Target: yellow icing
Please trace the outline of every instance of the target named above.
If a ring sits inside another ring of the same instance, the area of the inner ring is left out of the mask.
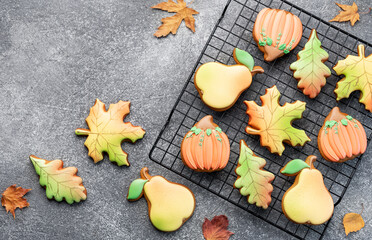
[[[196,85],[201,94],[203,102],[212,108],[217,109],[223,109],[228,108],[235,103],[241,92],[248,88],[251,85],[252,77],[250,70],[246,66],[242,65],[235,65],[229,66],[219,63],[214,62],[210,62],[201,66],[196,73],[195,82]]]
[[[321,172],[313,168],[311,169],[303,169],[297,176],[295,182],[290,189],[287,190],[282,200],[282,208],[288,218],[295,222],[300,224],[307,223],[315,225],[321,224],[329,220],[333,213],[334,205],[333,200],[330,194],[324,184]]]
[[[170,182],[160,176],[154,176],[144,185],[144,192],[150,208],[149,216],[152,223],[156,228],[162,231],[176,231],[193,213],[195,205],[195,200],[191,191],[182,185]]]

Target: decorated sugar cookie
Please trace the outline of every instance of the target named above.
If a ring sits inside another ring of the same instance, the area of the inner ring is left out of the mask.
[[[152,223],[158,230],[168,232],[174,231],[180,228],[192,215],[195,208],[195,199],[193,194],[190,189],[183,185],[169,181],[161,176],[150,176],[148,172],[148,168],[144,167],[140,172],[141,178],[134,180],[129,187],[127,198],[130,201],[135,201],[139,199],[144,195],[147,201],[149,210],[149,217]]]
[[[334,206],[333,200],[323,181],[323,177],[320,171],[314,168],[313,162],[316,160],[316,156],[312,155],[307,157],[306,162],[299,159],[292,160],[281,169],[281,173],[288,176],[293,176],[297,175],[293,185],[284,193],[282,200],[282,208],[283,212],[288,219],[299,224],[308,224],[317,225],[322,224],[329,220],[333,214]]]
[[[201,119],[185,136],[181,145],[181,157],[184,164],[195,171],[204,172],[210,172],[222,170],[227,165],[230,154],[230,144],[227,136],[213,121],[213,117],[209,115]]]
[[[76,135],[88,136],[85,142],[85,145],[89,151],[88,155],[93,159],[95,163],[103,160],[103,152],[107,153],[111,162],[115,162],[119,166],[125,165],[129,167],[129,163],[127,159],[127,153],[122,150],[121,145],[122,141],[130,141],[134,143],[137,140],[143,138],[145,131],[140,127],[134,126],[129,122],[123,122],[124,118],[129,114],[130,102],[119,101],[117,104],[111,104],[107,111],[104,103],[97,99],[94,105],[90,110],[90,114],[86,119],[89,129],[83,129],[79,128],[75,130]]]
[[[290,65],[290,69],[294,72],[294,76],[298,81],[298,88],[304,91],[302,92],[311,98],[315,98],[320,92],[322,87],[326,84],[326,78],[331,76],[331,70],[323,63],[329,59],[328,53],[321,47],[321,43],[317,36],[317,33],[315,29],[312,29],[310,37],[303,50],[300,51],[297,56],[297,61]]]
[[[275,177],[272,173],[262,169],[266,164],[265,160],[255,155],[252,150],[248,147],[244,140],[240,140],[240,154],[239,158],[238,165],[235,171],[238,177],[233,186],[240,189],[240,193],[244,196],[248,196],[247,199],[250,204],[256,204],[257,207],[261,207],[266,210],[271,202],[271,194],[273,190],[273,187],[271,183]]]
[[[233,55],[237,65],[228,66],[217,62],[208,62],[199,67],[195,74],[194,81],[195,86],[198,91],[202,101],[210,108],[216,111],[224,111],[233,106],[243,91],[247,89],[251,85],[252,77],[257,73],[263,73],[264,71],[260,66],[254,66],[254,60],[252,56],[246,52],[235,47]]]
[[[260,135],[260,139],[261,145],[267,147],[272,153],[276,153],[281,156],[285,148],[282,142],[285,142],[293,146],[301,145],[302,146],[311,139],[306,134],[304,130],[297,129],[292,126],[292,121],[302,118],[302,114],[305,109],[306,103],[301,101],[296,101],[293,103],[285,103],[282,107],[279,103],[280,93],[274,84],[273,88],[266,89],[266,94],[260,97],[263,106],[260,106],[253,101],[245,101],[247,108],[247,113],[249,116],[249,121],[245,131],[249,134]]]
[[[260,51],[264,53],[264,61],[272,61],[286,54],[287,54],[297,46],[301,39],[303,30],[301,20],[296,16],[291,13],[284,10],[266,8],[261,10],[257,16],[254,26],[253,33],[253,38],[257,43]]]
[[[360,122],[349,115],[340,111],[339,107],[334,107],[326,118],[319,132],[318,137],[318,147],[320,152],[325,159],[329,161],[336,162],[343,162],[354,158],[364,153],[366,149],[367,145],[367,139],[365,131],[363,127]]]
[[[340,60],[333,68],[335,72],[339,75],[344,75],[344,77],[337,83],[335,91],[334,91],[337,97],[337,101],[344,98],[348,98],[352,92],[357,90],[361,91],[360,96],[359,102],[363,103],[366,109],[372,112],[372,54],[365,58],[365,49],[364,45],[358,45],[358,56],[348,55],[344,60]]]
[[[48,199],[54,199],[59,202],[63,200],[70,204],[84,200],[87,198],[87,193],[86,189],[83,185],[80,177],[76,175],[78,171],[76,167],[71,167],[63,168],[63,160],[56,160],[50,161],[39,158],[31,154],[30,159],[34,167],[36,172],[40,177],[40,185],[46,189],[46,195]]]

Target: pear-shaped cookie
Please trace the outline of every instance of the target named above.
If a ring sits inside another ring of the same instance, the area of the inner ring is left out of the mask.
[[[252,77],[257,73],[263,73],[264,71],[260,66],[254,66],[254,61],[252,56],[248,53],[235,47],[233,55],[237,65],[232,65],[230,66],[215,62],[208,62],[199,67],[195,74],[194,81],[195,86],[202,100],[207,106],[216,111],[225,111],[233,106],[243,91],[244,91],[251,85]]]

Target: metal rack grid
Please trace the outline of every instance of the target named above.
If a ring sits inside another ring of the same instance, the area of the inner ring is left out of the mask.
[[[365,44],[367,54],[371,52],[372,46],[366,42],[357,38],[300,8],[286,1],[276,0],[229,0],[222,14],[206,44],[194,68],[173,108],[167,121],[155,142],[150,152],[150,158],[159,164],[269,223],[298,238],[309,239],[318,239],[322,237],[327,227],[329,222],[322,225],[315,226],[295,224],[287,219],[281,210],[281,200],[284,193],[293,183],[295,177],[286,177],[279,173],[280,169],[289,161],[296,158],[305,159],[311,153],[319,157],[314,166],[323,173],[325,183],[331,194],[336,205],[340,202],[360,162],[361,157],[346,162],[341,164],[328,162],[322,159],[317,147],[317,135],[325,118],[333,107],[337,105],[341,110],[356,118],[364,125],[369,142],[372,131],[372,114],[364,109],[364,105],[358,102],[359,92],[354,92],[348,99],[344,99],[337,103],[333,91],[339,78],[332,70],[332,76],[327,79],[327,83],[322,89],[321,93],[314,99],[308,99],[297,87],[297,82],[288,66],[297,59],[296,55],[305,45],[312,29],[316,29],[323,47],[329,54],[329,59],[325,64],[331,69],[339,60],[343,59],[349,54],[357,55],[357,44]],[[275,85],[281,93],[280,104],[297,100],[305,101],[307,105],[302,119],[293,122],[293,126],[305,130],[311,141],[302,147],[292,147],[285,144],[286,149],[281,157],[273,154],[259,144],[259,136],[249,135],[244,132],[248,122],[244,100],[253,100],[260,104],[259,97],[265,93],[265,89]],[[244,92],[232,108],[224,112],[215,112],[203,104],[193,83],[194,72],[203,63],[214,61],[230,65],[235,63],[232,56],[232,52],[235,47],[248,51],[253,57],[256,65],[264,68],[265,73],[256,75],[253,79],[252,84],[248,90]],[[231,144],[231,155],[226,168],[219,172],[211,173],[199,173],[191,170],[182,163],[180,152],[180,146],[183,138],[190,128],[205,115],[212,115],[214,120],[228,136]],[[290,53],[272,62],[263,62],[263,55],[258,49],[252,35],[253,26],[258,12],[266,7],[283,9],[289,11],[298,16],[302,20],[304,30],[302,39],[297,47]],[[265,169],[273,173],[276,177],[273,183],[272,201],[268,209],[264,210],[248,204],[246,197],[241,196],[238,189],[234,189],[233,185],[237,177],[235,171],[239,155],[239,142],[241,138],[245,140],[250,148],[259,156],[263,157],[267,162]]]

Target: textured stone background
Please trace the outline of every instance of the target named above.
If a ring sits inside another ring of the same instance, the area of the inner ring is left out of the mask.
[[[127,0],[0,0],[0,137],[0,193],[13,183],[33,190],[26,195],[31,207],[21,210],[16,210],[16,220],[0,206],[0,239],[202,239],[201,225],[205,217],[211,218],[215,215],[226,214],[230,220],[230,230],[236,234],[230,239],[269,238],[286,239],[290,236],[154,163],[148,157],[149,151],[166,119],[202,49],[227,0],[194,1],[193,7],[201,13],[196,16],[196,33],[192,34],[182,23],[177,35],[158,40],[152,35],[166,13],[150,9],[158,0],[131,1]],[[106,159],[98,164],[93,164],[83,144],[86,139],[75,136],[74,131],[76,127],[85,127],[84,120],[97,97],[107,104],[129,99],[132,103],[131,113],[126,120],[142,126],[147,132],[145,138],[134,144],[125,144],[124,148],[129,154],[130,167],[117,167]],[[144,166],[148,166],[152,174],[165,175],[168,179],[188,185],[196,195],[197,207],[193,216],[179,231],[172,233],[162,233],[153,228],[148,218],[146,200],[129,203],[125,198],[129,183],[139,176],[139,170]],[[80,204],[71,205],[48,200],[29,159],[30,153],[46,159],[63,159],[66,166],[76,166],[88,191],[88,199]],[[341,223],[344,214],[351,211],[359,212],[360,204],[364,203],[365,228],[361,231],[350,235],[349,239],[366,239],[372,234],[371,221],[371,197],[372,149],[370,146],[342,201],[335,209],[335,213],[324,239],[340,239],[346,237]],[[290,0],[327,21],[339,12],[333,0]],[[353,27],[346,23],[336,25],[367,41],[371,39],[372,16],[363,15],[358,23]],[[357,0],[362,12],[372,5],[370,0]],[[351,4],[351,0],[340,0],[340,3]]]

